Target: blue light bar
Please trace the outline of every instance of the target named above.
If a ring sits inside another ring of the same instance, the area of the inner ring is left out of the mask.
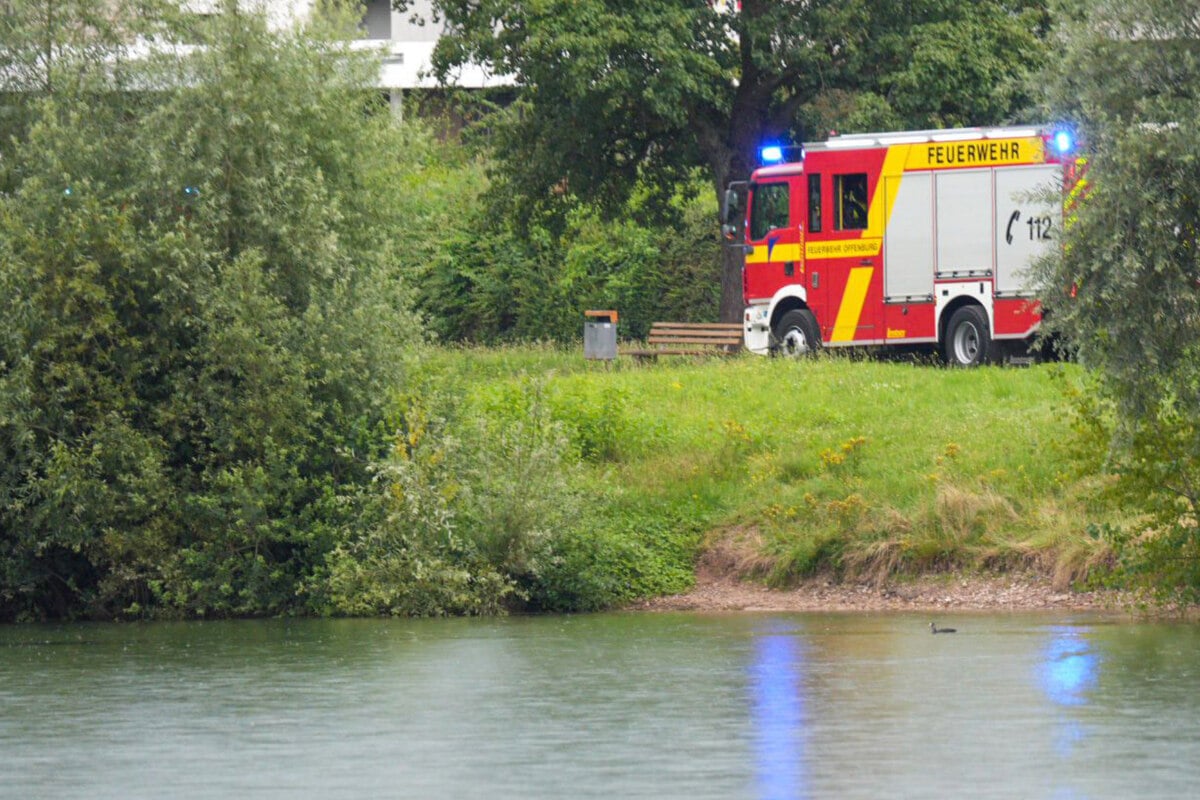
[[[768,145],[760,148],[760,159],[762,163],[767,164],[781,163],[784,157],[782,147],[778,145]]]
[[[1066,130],[1060,130],[1055,133],[1053,140],[1056,148],[1060,154],[1065,154],[1072,150],[1074,143],[1072,134]]]

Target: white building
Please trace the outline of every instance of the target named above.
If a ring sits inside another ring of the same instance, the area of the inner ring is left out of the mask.
[[[442,31],[442,25],[433,21],[431,0],[411,0],[409,11],[399,12],[392,8],[391,0],[363,0],[363,37],[356,46],[382,49],[384,57],[378,86],[392,98],[393,106],[398,112],[400,98],[405,90],[439,87],[438,83],[431,73],[431,56]],[[306,18],[312,11],[314,0],[240,0],[242,6],[263,9],[271,26],[284,28]],[[485,88],[511,86],[512,80],[492,73],[482,66],[472,65],[459,70],[449,78],[449,85],[461,88]],[[185,0],[193,12],[200,14],[218,13],[221,0]]]
[[[378,86],[389,94],[394,113],[400,114],[403,92],[410,89],[438,87],[438,83],[431,73],[431,56],[442,31],[442,23],[434,23],[430,0],[412,0],[408,11],[400,12],[393,9],[390,0],[366,0],[363,26],[366,46],[383,46],[387,48]],[[480,65],[467,65],[448,77],[448,83],[456,87],[478,89],[513,85],[511,79],[496,75]],[[281,4],[303,2],[305,0],[277,0]]]

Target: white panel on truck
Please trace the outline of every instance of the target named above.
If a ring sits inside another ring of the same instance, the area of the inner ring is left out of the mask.
[[[980,170],[960,170],[940,172],[936,176],[937,206],[937,271],[939,275],[967,271],[984,271],[993,269],[993,212],[992,169]]]
[[[884,238],[885,300],[933,295],[934,255],[932,177],[930,173],[909,173],[903,176],[889,177],[885,183],[887,206],[891,211]]]
[[[995,185],[996,265],[995,287],[998,294],[1023,294],[1031,292],[1027,268],[1059,238],[1061,222],[1060,197],[1062,178],[1061,166],[1055,164],[996,169]]]

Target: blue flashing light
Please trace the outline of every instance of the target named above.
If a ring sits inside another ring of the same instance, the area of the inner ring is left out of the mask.
[[[1074,140],[1072,134],[1066,130],[1059,130],[1054,135],[1053,140],[1055,147],[1060,154],[1065,154],[1071,151],[1074,145]]]
[[[783,149],[780,145],[768,145],[760,148],[760,160],[765,164],[773,164],[782,162],[784,158]]]

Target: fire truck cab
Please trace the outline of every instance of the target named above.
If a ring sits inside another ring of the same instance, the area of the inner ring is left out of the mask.
[[[741,240],[746,254],[743,278],[745,345],[752,353],[806,353],[824,346],[925,344],[939,347],[949,364],[972,366],[997,358],[1006,343],[1026,343],[1042,319],[1027,268],[1057,240],[1063,219],[1064,163],[1073,162],[1071,134],[1034,128],[999,127],[836,136],[823,143],[805,144],[795,158],[784,158],[784,148],[764,148],[764,165],[754,172],[743,194],[732,186],[726,200],[726,237]],[[740,237],[731,217],[737,213],[744,228]]]

